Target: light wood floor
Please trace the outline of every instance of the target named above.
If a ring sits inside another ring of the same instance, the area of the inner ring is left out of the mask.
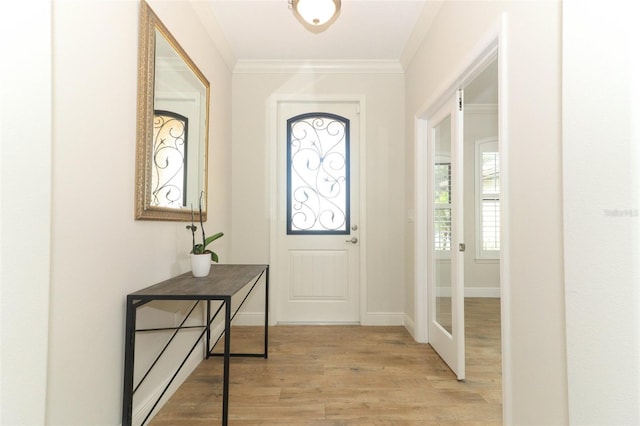
[[[466,299],[467,380],[460,383],[429,345],[416,343],[403,327],[319,326],[278,326],[270,328],[269,358],[232,358],[229,419],[230,425],[457,425],[501,425],[501,371],[499,299]],[[215,357],[203,362],[150,423],[155,426],[176,425],[220,425],[222,359]],[[260,350],[261,329],[252,327],[235,327],[232,334],[232,347],[234,351]]]

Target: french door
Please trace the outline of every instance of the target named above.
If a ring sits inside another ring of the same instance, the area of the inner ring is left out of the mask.
[[[277,164],[278,174],[276,318],[278,322],[303,323],[352,323],[360,321],[359,196],[359,118],[357,102],[296,102],[279,102],[278,109]]]
[[[428,292],[428,321],[429,343],[454,372],[459,380],[465,379],[464,305],[464,257],[463,226],[463,133],[462,91],[458,91],[453,98],[448,101],[428,120],[427,140],[429,153],[428,204],[430,223],[428,230]]]

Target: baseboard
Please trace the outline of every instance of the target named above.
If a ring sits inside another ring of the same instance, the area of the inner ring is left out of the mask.
[[[233,321],[233,325],[240,326],[264,326],[264,312],[239,312],[236,316]]]
[[[405,328],[414,339],[414,340],[418,340],[416,338],[415,324],[414,320],[406,315],[404,317],[404,324],[403,324]]]
[[[404,313],[390,312],[374,312],[372,313],[367,313],[361,322],[362,325],[371,326],[403,326],[405,317]],[[242,326],[260,326],[264,325],[264,313],[260,312],[254,313],[238,313],[233,322],[233,325]]]
[[[465,297],[474,298],[500,298],[501,293],[499,287],[465,287]]]
[[[148,420],[149,421],[155,416],[182,384],[193,372],[203,360],[204,356],[204,339],[187,360],[180,372],[176,377],[174,381],[155,408]],[[167,384],[172,377],[166,377],[168,378],[152,392],[138,407],[134,407],[132,415],[132,424],[141,424],[155,403],[162,393]],[[211,332],[212,339],[216,339],[223,332],[224,328],[223,324],[213,325]],[[169,373],[172,376],[175,370]]]
[[[400,326],[404,325],[404,313],[398,312],[367,312],[361,322],[362,325],[371,326]]]
[[[473,298],[500,298],[500,287],[465,287],[464,292],[464,297]],[[441,287],[436,290],[438,297],[451,297],[451,287]]]
[[[174,381],[155,408],[147,423],[155,416],[177,390],[180,386],[189,376],[202,361],[203,348],[201,344],[200,350],[196,349],[189,358]],[[132,424],[141,424],[165,388],[171,377],[169,377],[160,385],[139,406],[134,408],[132,419]]]

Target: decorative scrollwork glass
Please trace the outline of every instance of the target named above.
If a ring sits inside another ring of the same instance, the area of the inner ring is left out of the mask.
[[[328,113],[311,113],[297,116],[287,120],[287,234],[349,234],[349,119]]]
[[[151,200],[151,205],[158,207],[181,207],[186,206],[186,191],[187,167],[186,163],[188,118],[174,112],[157,110],[154,114],[153,150]]]

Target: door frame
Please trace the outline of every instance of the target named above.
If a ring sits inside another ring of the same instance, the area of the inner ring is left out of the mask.
[[[359,211],[358,228],[360,242],[359,247],[359,320],[361,325],[367,325],[367,299],[366,272],[367,254],[366,245],[367,239],[366,200],[366,126],[365,95],[325,95],[275,94],[270,96],[267,107],[267,139],[269,143],[267,156],[269,175],[269,220],[270,224],[269,249],[270,276],[274,278],[270,282],[270,295],[278,295],[280,282],[276,279],[279,275],[281,264],[278,254],[278,193],[278,113],[279,105],[283,103],[352,103],[357,104],[359,112],[359,178]],[[278,315],[278,301],[275,297],[270,299],[269,314],[269,325],[276,325],[280,319]]]
[[[512,378],[511,343],[510,256],[509,211],[508,126],[507,16],[505,12],[468,53],[460,64],[450,73],[453,77],[442,86],[424,103],[415,116],[415,183],[415,257],[414,261],[415,297],[415,312],[414,337],[418,342],[429,343],[428,331],[427,266],[425,261],[429,244],[427,240],[428,221],[428,195],[427,178],[429,173],[428,150],[427,140],[429,119],[458,89],[464,89],[489,63],[497,58],[498,64],[498,130],[501,182],[500,230],[501,234],[500,284],[502,376],[502,391],[503,423],[508,424],[512,423],[511,400]]]

